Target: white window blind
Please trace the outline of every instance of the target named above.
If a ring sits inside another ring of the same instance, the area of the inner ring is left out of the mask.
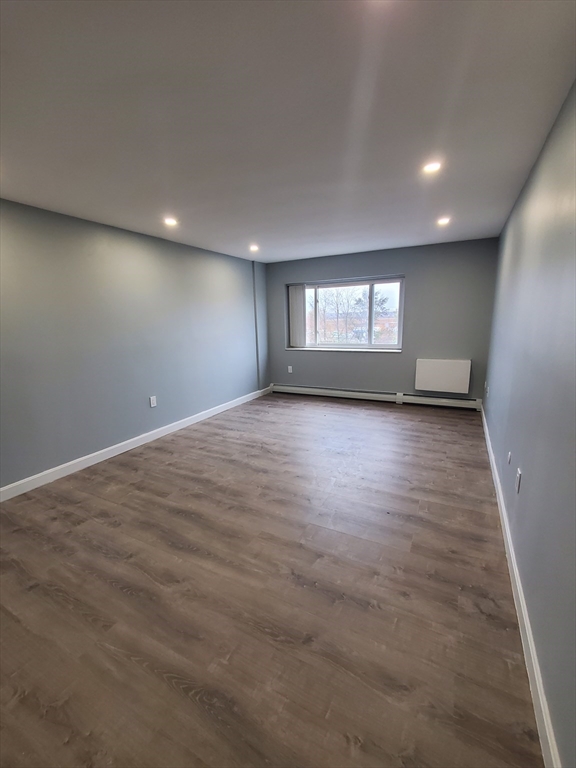
[[[289,342],[291,347],[302,347],[306,346],[306,324],[305,301],[305,285],[291,285],[288,287],[289,303]]]

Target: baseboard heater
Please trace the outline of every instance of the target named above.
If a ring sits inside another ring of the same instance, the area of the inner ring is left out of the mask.
[[[285,385],[281,384],[271,384],[271,392],[312,395],[345,398],[392,402],[399,404],[420,404],[481,410],[482,404],[482,399],[456,398],[447,398],[432,396],[424,396],[402,393],[395,393],[327,388]]]

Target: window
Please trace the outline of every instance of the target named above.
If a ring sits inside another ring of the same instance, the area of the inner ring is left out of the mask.
[[[289,312],[290,346],[300,348],[377,349],[400,350],[402,341],[403,277],[340,282],[289,285]]]

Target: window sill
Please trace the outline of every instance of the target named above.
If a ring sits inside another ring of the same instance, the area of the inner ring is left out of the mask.
[[[371,347],[373,348],[337,347],[285,347],[285,351],[313,351],[330,352],[379,353],[401,353],[402,349],[379,348]]]

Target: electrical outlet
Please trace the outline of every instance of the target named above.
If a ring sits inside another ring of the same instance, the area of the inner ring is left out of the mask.
[[[150,407],[156,407],[157,405],[157,400],[156,396],[151,396],[149,399]]]
[[[485,389],[486,397],[490,396],[489,395],[489,387],[487,384]]]
[[[512,455],[511,452],[508,452],[507,459],[507,463],[510,464],[511,462]]]
[[[290,373],[290,375],[293,371],[293,367],[292,366],[288,366],[288,373]]]
[[[517,469],[515,485],[516,493],[520,493],[520,489],[522,474],[520,468]]]

